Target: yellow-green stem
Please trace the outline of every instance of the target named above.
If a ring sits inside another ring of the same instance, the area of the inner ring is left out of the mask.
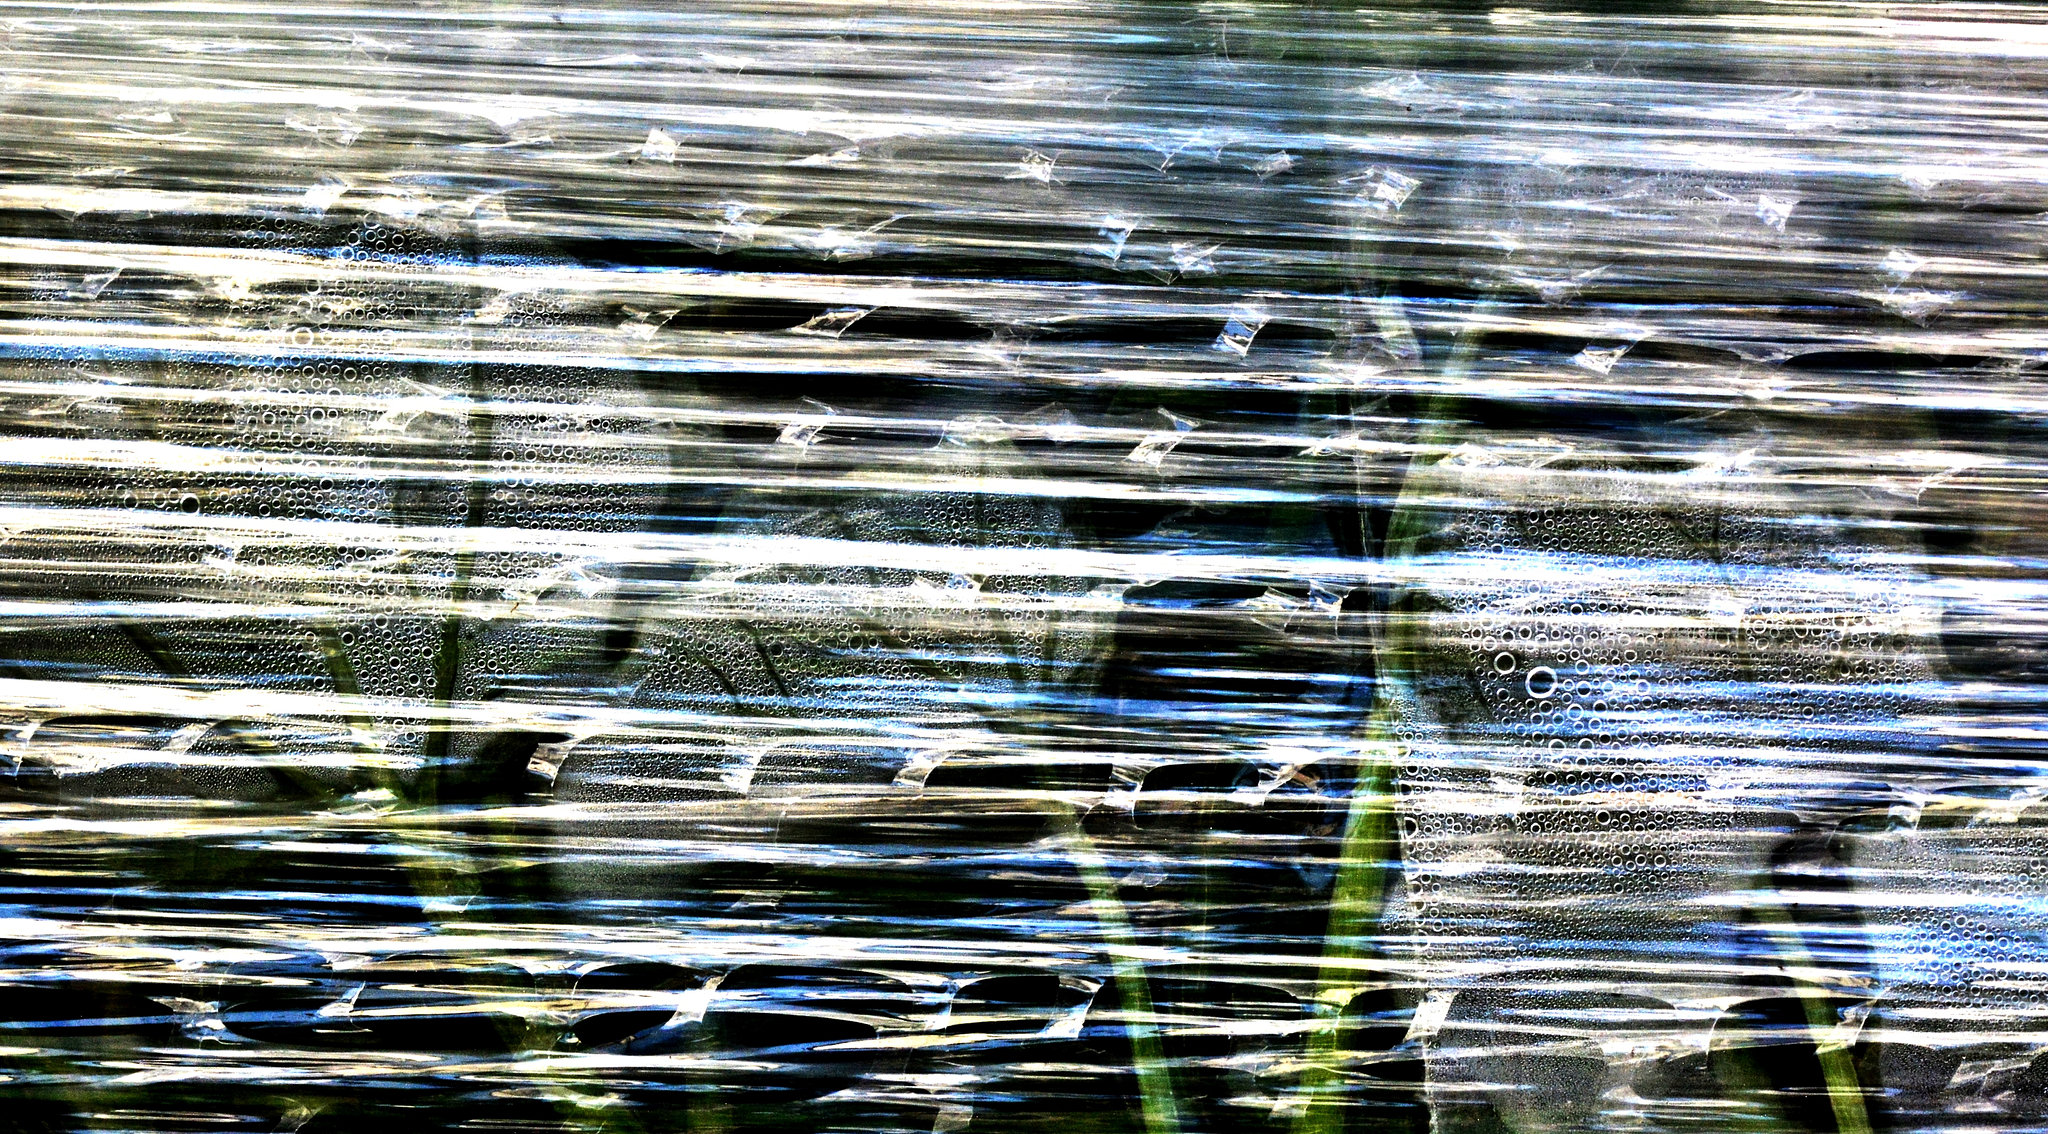
[[[1092,909],[1103,933],[1121,1001],[1121,1008],[1139,1089],[1141,1112],[1146,1134],[1179,1134],[1181,1119],[1143,966],[1137,959],[1135,935],[1103,858],[1072,813],[1061,811],[1059,821],[1072,848],[1072,857],[1090,894]]]

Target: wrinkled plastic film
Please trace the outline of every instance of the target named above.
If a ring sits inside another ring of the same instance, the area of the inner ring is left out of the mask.
[[[2044,13],[2030,6],[1758,4],[1514,8],[1209,4],[280,7],[172,2],[0,10],[0,1053],[7,1123],[26,1131],[469,1129],[970,1131],[2023,1130],[2048,1111],[2048,818],[2040,775]]]

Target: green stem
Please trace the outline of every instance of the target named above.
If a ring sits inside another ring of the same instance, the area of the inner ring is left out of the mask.
[[[1182,1123],[1143,966],[1137,960],[1135,935],[1104,860],[1071,812],[1060,810],[1056,822],[1073,847],[1072,857],[1091,896],[1091,906],[1106,940],[1139,1087],[1141,1111],[1146,1134],[1178,1134]]]
[[[1392,752],[1383,750],[1368,758],[1356,784],[1347,814],[1312,1008],[1316,1016],[1307,1040],[1307,1057],[1300,1089],[1305,1104],[1294,1125],[1294,1134],[1335,1134],[1343,1128],[1343,1114],[1338,1098],[1339,1026],[1343,1010],[1357,984],[1359,965],[1371,956],[1370,933],[1382,920],[1389,861],[1396,855],[1391,824]],[[1384,698],[1369,727],[1368,748],[1384,748],[1394,714]]]
[[[1835,1012],[1825,988],[1810,981],[1794,980],[1795,991],[1801,1001],[1815,1048],[1838,1134],[1872,1134],[1861,1085],[1847,1047],[1837,1041]],[[1757,906],[1757,914],[1779,946],[1786,966],[1810,970],[1817,967],[1790,915],[1779,904],[1771,903]]]
[[[1316,1016],[1309,1034],[1301,1091],[1303,1103],[1293,1134],[1335,1134],[1343,1128],[1343,1113],[1336,1098],[1339,1025],[1343,1008],[1357,984],[1358,965],[1369,957],[1368,931],[1381,920],[1390,864],[1402,856],[1391,824],[1395,786],[1394,762],[1399,753],[1398,731],[1404,698],[1399,695],[1416,663],[1418,627],[1399,609],[1389,611],[1373,629],[1372,643],[1379,694],[1365,732],[1364,763],[1347,815],[1313,1008]],[[1437,398],[1424,410],[1424,425],[1389,527],[1383,562],[1393,564],[1413,555],[1430,525],[1424,513],[1428,500],[1412,500],[1419,473],[1435,460],[1432,450],[1446,444],[1452,429],[1442,421],[1445,398]],[[1465,334],[1456,339],[1441,369],[1451,379],[1463,374],[1476,348],[1476,336]]]

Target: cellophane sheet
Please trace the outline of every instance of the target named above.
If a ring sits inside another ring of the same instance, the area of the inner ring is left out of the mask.
[[[0,1131],[1029,1134],[2014,1131],[2048,1115],[2047,502],[2048,12],[2025,4],[1196,2],[363,2],[5,0],[0,48]]]

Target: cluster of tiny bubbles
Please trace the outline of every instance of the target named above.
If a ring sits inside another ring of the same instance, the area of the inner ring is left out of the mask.
[[[174,361],[179,384],[216,393],[161,413],[152,426],[161,439],[223,452],[229,471],[182,483],[150,483],[132,474],[112,491],[116,506],[160,507],[185,513],[201,524],[220,517],[237,523],[198,540],[209,597],[275,610],[243,619],[234,631],[266,655],[237,664],[220,659],[208,627],[173,627],[157,632],[163,647],[194,673],[223,681],[262,680],[415,703],[434,698],[440,619],[421,613],[423,601],[445,599],[454,565],[446,553],[405,553],[341,536],[308,538],[304,523],[456,525],[464,517],[461,485],[364,473],[362,468],[422,455],[421,435],[460,443],[468,425],[433,404],[435,389],[459,391],[460,384],[434,368],[399,362],[379,345],[386,335],[422,320],[435,290],[408,276],[446,241],[366,216],[349,223],[343,260],[378,262],[378,278],[227,282],[216,287],[221,312],[271,351],[241,363]],[[319,246],[333,227],[270,219],[249,234],[261,249],[300,252]],[[294,612],[309,594],[339,611],[319,627]]]
[[[1914,822],[1870,825],[1845,840],[1847,863],[1863,881],[1866,919],[1879,925],[1884,948],[1873,953],[1877,976],[1891,1001],[1930,1006],[1969,1020],[1968,1029],[1983,1030],[2003,1014],[2041,1011],[2036,963],[2048,932],[2048,878],[2034,850],[2047,817],[2028,795],[2008,799],[1973,800],[1935,812],[1923,810]]]
[[[487,527],[590,532],[625,532],[637,528],[658,511],[661,490],[656,481],[666,462],[659,434],[637,426],[636,410],[648,404],[647,392],[628,374],[544,365],[511,364],[482,371],[477,396],[489,409],[480,523]],[[600,646],[608,621],[604,616],[620,569],[584,552],[538,549],[479,550],[472,566],[468,595],[477,613],[462,625],[456,696],[497,698],[511,685],[539,683],[551,673],[584,671],[605,663]],[[537,358],[558,347],[549,337],[577,315],[558,294],[543,291],[468,296],[465,302],[475,310],[473,334],[490,336],[496,350],[532,348]],[[564,603],[581,612],[580,618],[535,617],[540,608],[559,610]]]
[[[504,312],[498,326],[515,332],[520,330],[546,332],[559,328],[574,314],[573,307],[558,294],[547,292],[522,292],[502,297]],[[545,342],[544,338],[535,338],[537,344]]]
[[[1579,950],[1706,949],[1723,930],[1713,916],[1677,914],[1689,899],[1740,888],[1767,865],[1768,841],[1745,832],[1757,809],[1784,805],[1779,799],[1733,800],[1708,789],[1771,762],[1783,727],[1757,728],[1759,698],[1742,698],[1758,679],[1821,686],[1831,658],[1872,645],[1868,621],[1887,619],[1868,579],[1815,587],[1793,570],[1814,554],[1791,525],[1723,522],[1743,509],[1767,510],[1744,485],[1701,486],[1670,474],[1446,462],[1427,472],[1421,499],[1484,499],[1497,507],[1441,516],[1435,550],[1470,570],[1444,572],[1432,583],[1428,639],[1445,645],[1416,654],[1412,734],[1431,755],[1400,774],[1404,852],[1425,885],[1409,893],[1424,956],[1442,961],[1481,961],[1503,948],[1574,940]],[[1903,677],[1924,663],[1924,643],[1896,640],[1890,674]],[[1794,698],[1788,721],[1808,720]],[[1818,730],[1795,738],[1818,745]],[[1839,709],[1821,701],[1815,717]]]
[[[661,491],[654,475],[666,470],[664,447],[633,412],[650,404],[648,394],[627,373],[535,366],[514,368],[509,378],[489,391],[494,401],[537,410],[494,414],[491,425],[491,467],[497,473],[490,490],[490,525],[625,531],[639,527],[658,505]]]

